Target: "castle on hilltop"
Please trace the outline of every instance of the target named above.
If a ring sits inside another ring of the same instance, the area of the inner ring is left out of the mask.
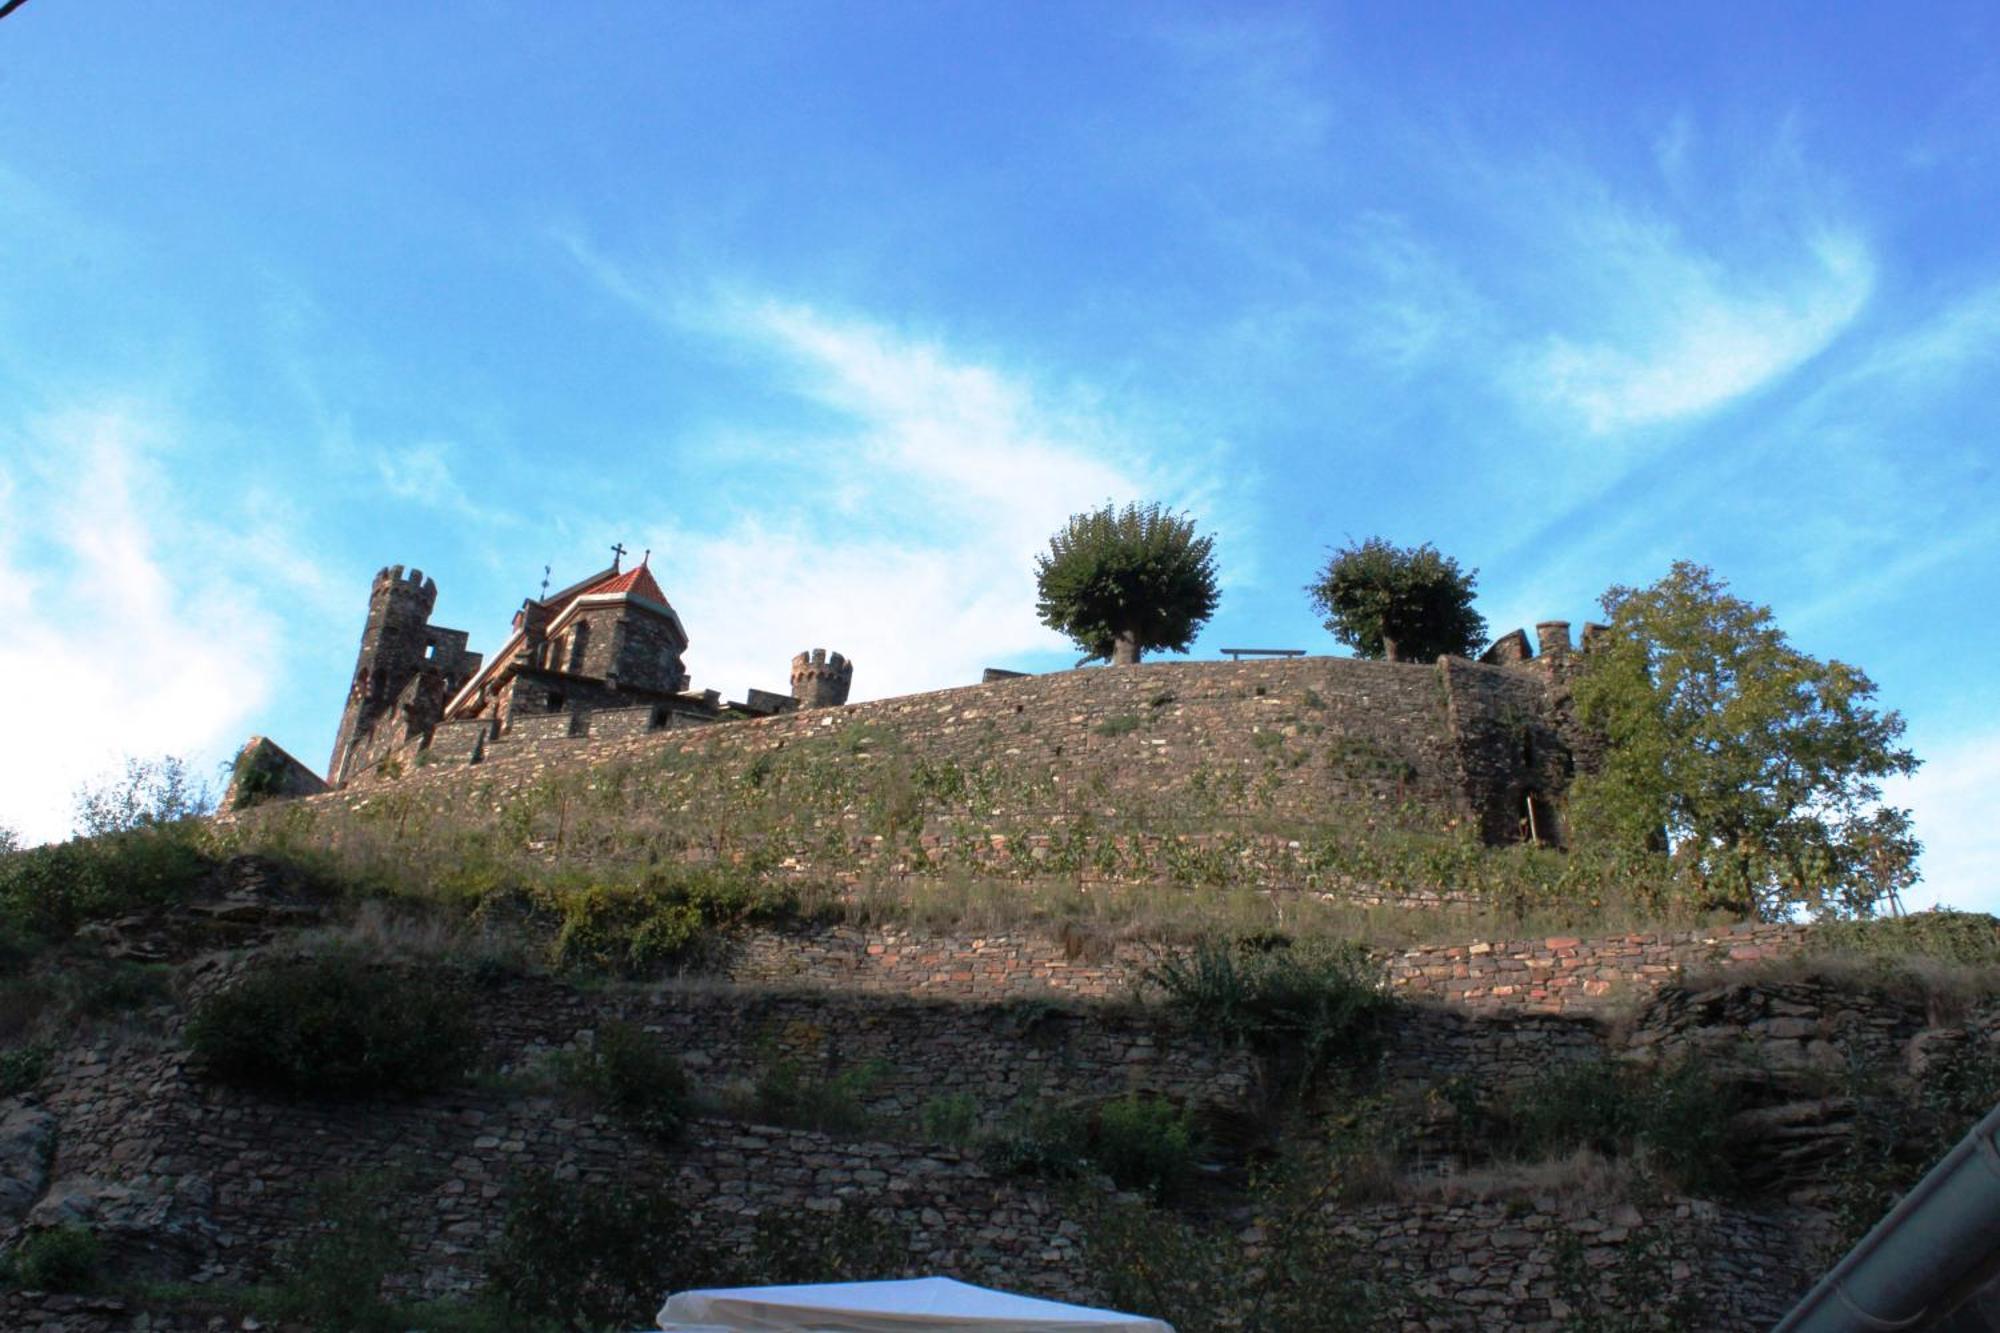
[[[513,618],[510,633],[490,661],[467,649],[467,632],[430,624],[437,586],[420,571],[391,565],[375,577],[354,676],[325,781],[342,787],[372,774],[389,776],[417,762],[476,762],[509,740],[578,734],[586,717],[596,732],[630,733],[846,703],[853,664],[819,649],[794,658],[790,695],[751,688],[743,701],[724,703],[716,691],[692,691],[683,658],[691,640],[645,559],[622,570],[622,546],[610,566],[552,594],[526,599]]]
[[[1477,660],[1448,656],[1429,663],[1300,656],[1285,663],[1168,663],[1032,676],[993,671],[981,686],[864,704],[853,720],[929,735],[928,715],[972,717],[1005,706],[1021,718],[1000,760],[1062,772],[1128,732],[1147,715],[1172,703],[1172,732],[1151,736],[1130,769],[1131,781],[1192,781],[1186,767],[1259,773],[1307,805],[1340,800],[1413,800],[1475,827],[1485,842],[1562,842],[1561,798],[1574,772],[1592,767],[1599,746],[1573,719],[1570,682],[1605,630],[1589,623],[1575,646],[1567,622],[1549,621],[1498,637]],[[426,766],[464,767],[516,756],[589,758],[600,744],[639,740],[655,733],[841,706],[848,700],[854,665],[839,654],[816,648],[792,658],[789,694],[751,688],[740,702],[691,688],[685,660],[690,635],[644,559],[626,569],[618,547],[611,565],[567,587],[525,599],[491,657],[469,650],[467,632],[431,623],[437,585],[420,571],[391,565],[374,578],[351,686],[324,779],[260,736],[240,754],[226,805],[371,785]],[[1304,751],[1274,770],[1273,724],[1316,739],[1320,762],[1303,768]],[[742,745],[778,745],[807,724],[743,733]],[[952,752],[967,742],[949,719],[925,743]],[[845,713],[811,722],[811,732],[849,721]],[[982,764],[995,758],[983,750],[960,758]]]
[[[490,660],[468,648],[468,632],[431,623],[437,584],[417,569],[392,564],[375,575],[351,685],[324,780],[265,738],[254,736],[239,757],[226,806],[243,796],[298,796],[396,775],[418,765],[440,762],[475,763],[526,743],[562,736],[618,736],[845,704],[854,666],[840,654],[815,648],[792,659],[790,694],[751,688],[742,701],[724,702],[716,690],[692,691],[683,658],[690,636],[644,559],[629,569],[621,568],[623,547],[616,547],[612,565],[556,592],[526,599],[513,618],[509,634]]]

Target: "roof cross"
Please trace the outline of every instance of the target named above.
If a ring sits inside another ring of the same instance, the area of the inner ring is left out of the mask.
[[[612,547],[614,554],[614,561],[613,570],[618,569],[623,556],[627,552],[621,541]]]

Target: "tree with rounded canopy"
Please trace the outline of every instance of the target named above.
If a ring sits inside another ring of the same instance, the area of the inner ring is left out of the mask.
[[[1213,613],[1218,600],[1212,537],[1197,535],[1193,519],[1167,511],[1158,503],[1115,506],[1108,502],[1103,508],[1074,515],[1051,539],[1048,553],[1036,556],[1037,610],[1042,622],[1070,637],[1088,654],[1085,660],[1105,659],[1116,665],[1137,663],[1146,650],[1183,651]]]
[[[1896,743],[1905,729],[1901,714],[1871,707],[1876,687],[1860,669],[1837,661],[1821,661],[1792,647],[1767,608],[1736,598],[1707,567],[1677,561],[1668,575],[1648,588],[1613,587],[1601,598],[1611,628],[1573,684],[1577,718],[1607,741],[1602,764],[1572,786],[1569,814],[1578,834],[1633,849],[1667,852],[1691,881],[1702,904],[1775,920],[1803,907],[1821,915],[1865,914],[1914,883],[1917,851],[1907,811],[1881,805],[1879,779],[1916,770],[1917,757]]]
[[[1379,536],[1335,550],[1314,582],[1306,588],[1328,631],[1362,657],[1398,661],[1432,661],[1445,654],[1471,656],[1485,640],[1486,622],[1472,607],[1477,571],[1462,571],[1454,559],[1442,555],[1430,544],[1400,549]]]

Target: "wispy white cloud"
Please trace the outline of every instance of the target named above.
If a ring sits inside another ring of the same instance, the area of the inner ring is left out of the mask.
[[[2000,344],[2000,282],[1988,282],[1959,297],[1912,328],[1880,339],[1847,378],[1834,388],[1874,398],[1885,391],[1901,395],[1919,394],[1928,396],[1969,370],[1988,371],[1995,346]]]
[[[1507,371],[1516,391],[1601,434],[1687,418],[1716,409],[1781,377],[1823,351],[1860,314],[1874,287],[1875,265],[1868,247],[1852,232],[1827,228],[1805,236],[1789,262],[1781,265],[1734,265],[1689,243],[1673,226],[1608,205],[1574,221],[1580,261],[1595,270],[1593,288],[1621,293],[1615,305],[1596,312],[1590,332],[1553,332],[1521,351]]]
[[[278,624],[238,565],[215,557],[202,525],[176,516],[172,487],[158,459],[169,441],[157,415],[131,404],[65,411],[25,421],[7,431],[8,460],[0,470],[0,608],[10,632],[0,643],[0,675],[26,692],[10,715],[10,751],[21,760],[0,767],[0,819],[34,840],[58,837],[68,830],[73,789],[130,755],[178,754],[205,761],[225,753],[266,699],[274,677]],[[62,706],[38,707],[25,703],[34,690],[57,694]]]
[[[1653,151],[1656,164],[1662,178],[1670,190],[1678,193],[1686,187],[1690,170],[1690,161],[1696,140],[1696,131],[1693,117],[1684,110],[1674,115],[1653,141]]]
[[[848,415],[858,429],[825,454],[839,483],[887,500],[890,490],[917,502],[906,518],[929,517],[959,533],[970,519],[1009,542],[1032,549],[1051,529],[1045,522],[1051,496],[1090,499],[1129,498],[1145,479],[1146,463],[1108,420],[1087,410],[1063,409],[991,367],[956,357],[935,342],[908,339],[864,321],[829,318],[804,305],[767,302],[738,316],[739,331],[807,370],[806,391],[824,404]]]
[[[1335,110],[1315,72],[1325,44],[1321,28],[1297,15],[1241,13],[1209,18],[1199,23],[1169,22],[1156,28],[1156,38],[1180,69],[1186,109],[1195,123],[1176,126],[1175,151],[1223,151],[1236,160],[1245,156],[1287,158],[1322,151],[1336,123]]]
[[[1810,389],[1768,413],[1754,439],[1733,448],[1715,467],[1683,479],[1684,500],[1750,530],[1780,517],[1793,553],[1787,570],[1805,594],[1786,614],[1796,628],[1839,625],[1904,597],[1924,583],[1940,586],[1965,579],[2000,537],[2000,515],[1991,504],[1997,477],[1987,421],[1966,396],[1982,384],[2000,348],[2000,284],[1987,284],[1934,307],[1872,318],[1870,336],[1832,364]],[[1775,466],[1796,468],[1796,475],[1780,494],[1750,482]]]
[[[1924,878],[1912,894],[1912,907],[1937,902],[1962,909],[2000,913],[2000,822],[1992,817],[1994,793],[2000,790],[2000,729],[1934,747],[1917,746],[1925,762],[1915,775],[1885,784],[1887,801],[1911,809],[1916,833],[1925,845],[1920,864]]]
[[[1350,344],[1368,359],[1395,372],[1411,372],[1487,331],[1489,308],[1464,272],[1418,233],[1406,217],[1371,212],[1356,220],[1346,231],[1346,253],[1362,275],[1357,298],[1345,308],[1344,319]]]
[[[812,646],[839,649],[857,662],[856,698],[896,694],[976,681],[980,667],[1064,647],[1034,616],[1033,556],[1070,514],[1110,500],[1157,499],[1212,517],[1219,500],[1206,483],[1135,444],[1115,419],[1096,406],[1063,401],[1004,371],[863,319],[836,316],[793,302],[737,302],[716,322],[792,371],[803,394],[839,415],[842,424],[817,437],[786,442],[799,484],[760,498],[757,514],[704,529],[678,521],[661,524],[653,549],[674,553],[666,583],[697,641],[689,656],[699,683],[733,692],[746,684],[779,681],[792,653]],[[838,512],[821,502],[829,494],[841,497]]]
[[[375,447],[369,451],[374,470],[383,492],[397,500],[451,515],[478,527],[499,528],[520,523],[520,517],[513,512],[475,500],[458,479],[453,457],[455,451],[449,443],[432,440],[391,447]]]
[[[1033,558],[1070,514],[1110,501],[1155,500],[1196,513],[1209,531],[1228,524],[1228,498],[1201,463],[1221,446],[1186,440],[1197,462],[1173,461],[1156,439],[1145,439],[1089,392],[1070,383],[1053,390],[1023,372],[866,318],[792,301],[708,289],[692,295],[638,275],[572,235],[556,239],[598,287],[644,314],[670,336],[732,345],[831,424],[743,443],[756,454],[759,476],[779,479],[757,492],[754,513],[704,512],[676,497],[649,527],[656,569],[694,637],[688,660],[697,685],[735,694],[749,684],[782,686],[791,654],[815,646],[841,651],[857,662],[855,697],[879,697],[974,681],[981,667],[1066,647],[1034,614]],[[699,440],[681,444],[703,458],[715,452]]]

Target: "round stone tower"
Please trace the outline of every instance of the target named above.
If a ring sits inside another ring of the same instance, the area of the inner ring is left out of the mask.
[[[436,585],[419,570],[394,565],[381,570],[374,579],[354,676],[327,776],[336,786],[348,776],[343,770],[353,741],[368,733],[423,664],[427,640],[426,627],[436,599]]]
[[[842,706],[847,701],[852,677],[852,664],[837,652],[829,654],[824,648],[798,654],[793,658],[791,672],[792,694],[801,709]]]

